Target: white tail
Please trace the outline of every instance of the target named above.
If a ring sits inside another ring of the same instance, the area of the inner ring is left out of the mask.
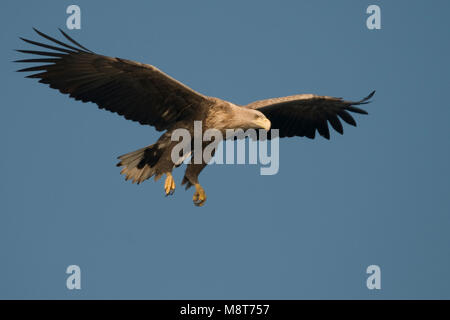
[[[155,162],[155,157],[147,157],[154,154],[153,150],[158,148],[154,148],[155,145],[151,145],[129,153],[119,156],[120,161],[117,165],[118,167],[123,166],[123,168],[120,173],[125,175],[125,181],[132,179],[132,183],[136,182],[138,184],[151,177],[155,173],[153,168],[157,160],[157,158]]]

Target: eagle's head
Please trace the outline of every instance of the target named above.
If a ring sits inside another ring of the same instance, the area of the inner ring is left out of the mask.
[[[251,111],[251,114],[249,114],[250,118],[249,120],[250,128],[257,129],[264,129],[267,131],[269,131],[271,127],[271,123],[269,119],[261,112],[256,110],[252,110],[250,109],[247,111]]]
[[[248,129],[263,129],[269,131],[271,127],[271,123],[269,119],[261,112],[257,110],[249,109],[241,107],[234,105],[232,105],[230,109],[229,118],[229,127],[233,129],[241,128],[245,130]]]

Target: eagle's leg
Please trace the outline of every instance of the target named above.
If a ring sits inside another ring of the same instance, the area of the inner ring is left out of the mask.
[[[164,191],[165,189],[166,196],[171,195],[174,193],[175,189],[175,184],[174,179],[171,173],[169,172],[166,173],[166,178],[164,186]]]
[[[206,194],[204,190],[200,184],[199,185],[198,176],[207,164],[206,163],[196,164],[190,163],[192,164],[188,164],[182,183],[182,185],[186,184],[186,189],[190,188],[191,186],[195,186],[196,191],[193,196],[193,201],[196,206],[203,206],[206,200]]]
[[[193,201],[196,206],[203,206],[206,200],[206,194],[204,190],[199,183],[197,183],[193,186],[195,186],[196,190],[193,196]]]

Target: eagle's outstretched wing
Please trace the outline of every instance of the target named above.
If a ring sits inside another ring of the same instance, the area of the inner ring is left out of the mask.
[[[123,59],[109,57],[97,54],[83,47],[61,30],[60,31],[71,44],[64,43],[34,29],[40,36],[57,44],[58,47],[21,38],[24,42],[49,49],[54,51],[16,50],[23,53],[39,56],[31,59],[18,60],[15,62],[32,63],[39,63],[35,66],[19,70],[19,72],[38,72],[26,77],[40,79],[39,82],[47,84],[51,87],[78,100],[96,103],[99,107],[119,114],[130,120],[137,121],[144,125],[152,125],[158,130],[165,130],[172,124],[179,120],[194,120],[200,118],[204,112],[203,108],[207,108],[207,98],[167,75],[153,66]]]
[[[309,94],[297,95],[271,99],[256,101],[243,107],[259,110],[271,121],[271,129],[279,129],[279,137],[305,136],[314,140],[316,129],[320,135],[329,140],[330,136],[328,121],[334,129],[341,134],[343,134],[343,128],[340,119],[351,125],[356,126],[356,122],[349,112],[364,114],[368,112],[354,106],[369,103],[369,99],[374,95],[375,90],[366,97],[358,102],[346,101],[340,98],[313,95]]]

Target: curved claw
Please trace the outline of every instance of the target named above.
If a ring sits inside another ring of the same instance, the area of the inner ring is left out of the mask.
[[[206,194],[204,190],[200,185],[201,184],[195,184],[196,191],[195,192],[193,196],[193,199],[194,205],[199,206],[203,206],[206,200]]]
[[[175,190],[175,183],[173,177],[171,173],[166,173],[167,177],[165,181],[164,187],[165,193],[166,196],[171,195],[173,195]]]

